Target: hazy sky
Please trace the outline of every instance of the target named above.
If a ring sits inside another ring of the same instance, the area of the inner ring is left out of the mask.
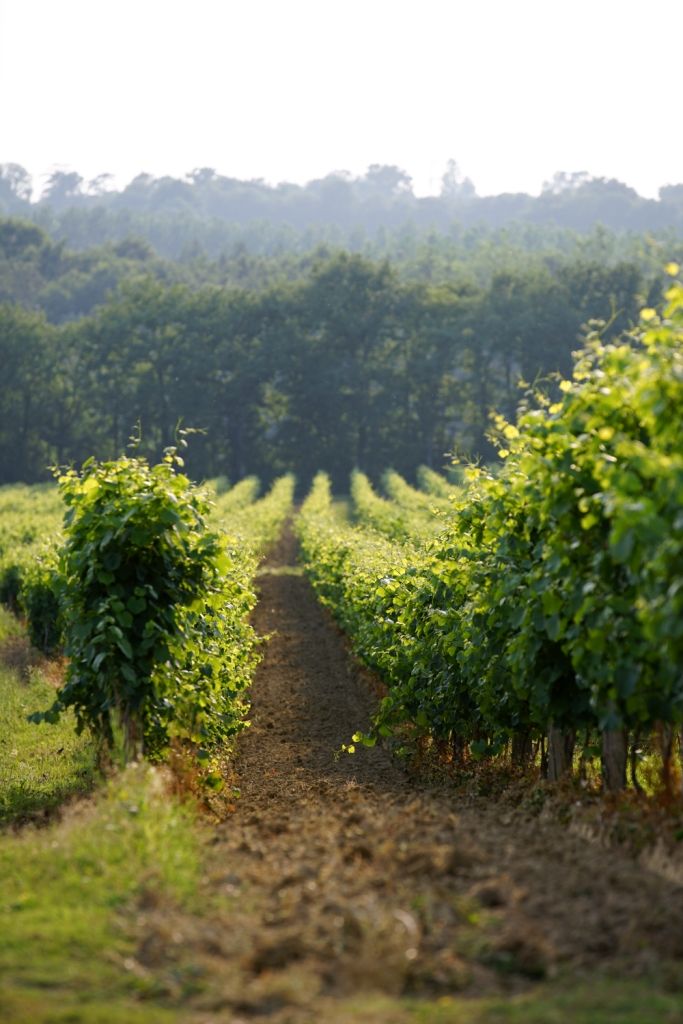
[[[477,0],[110,0],[0,0],[0,162],[18,162],[38,177],[57,167],[77,170],[87,178],[111,171],[122,184],[141,171],[178,176],[203,165],[233,177],[304,182],[340,168],[361,174],[370,163],[396,163],[412,175],[417,192],[437,192],[447,160],[454,157],[482,194],[519,190],[537,192],[556,170],[582,170],[627,181],[645,195],[654,195],[661,184],[683,182],[683,145],[680,123],[683,0]]]

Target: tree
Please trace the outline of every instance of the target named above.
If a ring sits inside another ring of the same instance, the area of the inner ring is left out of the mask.
[[[400,196],[412,196],[412,177],[395,165],[387,165],[373,164],[368,167],[365,177],[360,181],[366,191],[390,198]]]
[[[76,172],[66,172],[57,170],[50,175],[41,199],[41,203],[47,203],[57,209],[62,209],[82,196],[82,187],[84,180],[82,176]]]
[[[30,202],[33,188],[31,176],[21,165],[14,163],[0,164],[0,202],[5,208],[8,213],[14,213],[23,212]]]
[[[101,197],[106,195],[113,191],[112,187],[113,175],[105,172],[97,175],[87,183],[87,191],[89,195],[96,197]]]
[[[0,481],[27,480],[46,477],[51,454],[45,439],[49,429],[46,419],[50,383],[52,371],[52,331],[42,315],[26,311],[18,307],[0,305],[0,364],[2,371],[0,390]]]
[[[453,159],[449,159],[446,170],[443,175],[441,181],[441,190],[440,194],[441,198],[450,201],[462,201],[472,199],[476,193],[475,187],[469,178],[463,178],[460,172],[457,162]]]
[[[574,191],[594,180],[588,172],[584,171],[571,172],[559,171],[554,174],[552,179],[543,183],[542,192],[557,195],[566,192]]]

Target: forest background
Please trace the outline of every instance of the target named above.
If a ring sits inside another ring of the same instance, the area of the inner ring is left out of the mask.
[[[356,465],[375,477],[389,465],[411,478],[419,463],[442,467],[450,451],[488,460],[495,452],[486,438],[492,409],[512,417],[521,396],[519,382],[551,381],[553,373],[569,374],[572,356],[589,321],[604,320],[608,337],[629,328],[642,305],[656,305],[666,284],[665,262],[683,258],[683,184],[663,186],[657,199],[647,199],[619,181],[559,172],[536,197],[521,193],[480,197],[452,160],[443,175],[440,195],[417,197],[409,175],[396,166],[373,165],[360,177],[337,172],[304,185],[241,181],[202,167],[181,179],[141,174],[119,190],[104,175],[87,182],[75,172],[54,171],[37,201],[29,173],[17,164],[0,164],[0,482],[46,480],[50,464],[78,463],[93,453],[103,459],[120,453],[136,423],[141,423],[144,452],[155,458],[174,439],[178,423],[203,430],[190,447],[189,470],[195,478],[224,474],[233,480],[253,471],[267,480],[292,468],[303,486],[323,466],[342,490]]]

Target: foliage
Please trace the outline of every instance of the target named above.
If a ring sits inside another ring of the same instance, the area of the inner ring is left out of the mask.
[[[257,558],[262,557],[270,546],[278,539],[285,521],[291,512],[295,486],[295,477],[291,474],[286,474],[274,482],[269,492],[261,499],[248,504],[242,502],[238,505],[218,502],[212,516],[212,522],[244,545]],[[252,493],[256,493],[251,483]],[[237,484],[235,490],[241,485]]]
[[[420,489],[428,495],[432,495],[433,497],[448,500],[457,493],[458,487],[450,482],[447,478],[424,465],[420,465],[417,470],[417,477]]]
[[[392,470],[387,470],[383,475],[382,480],[383,488],[390,499],[410,513],[422,512],[427,517],[432,518],[436,515],[449,512],[451,508],[450,497],[455,497],[456,488],[448,485],[445,479],[432,471],[428,470],[443,486],[444,493],[425,492],[411,487],[399,474]]]
[[[216,496],[213,500],[214,510],[214,516],[225,516],[232,512],[244,509],[255,501],[259,491],[260,484],[258,478],[254,476],[247,476],[231,488],[216,491]]]
[[[351,638],[357,652],[373,667],[388,667],[392,658],[403,663],[403,655],[397,621],[391,609],[393,601],[401,602],[403,578],[419,560],[415,547],[408,542],[399,543],[375,530],[346,524],[333,508],[329,476],[321,471],[316,476],[309,494],[302,505],[295,524],[301,543],[301,553],[306,571],[320,599],[332,612]],[[405,669],[411,656],[406,653]],[[386,678],[391,678],[393,674],[390,669]]]
[[[90,246],[87,252],[76,252],[66,248],[63,240],[55,240],[39,227],[26,221],[0,218],[0,303],[13,302],[32,310],[41,310],[52,323],[62,323],[87,314],[106,301],[108,295],[124,281],[148,274],[167,281],[183,277],[180,271],[156,258],[149,246],[141,241],[114,244],[108,239],[106,244]]]
[[[411,481],[420,462],[436,465],[447,450],[489,460],[496,455],[487,437],[490,408],[513,418],[519,398],[518,380],[570,372],[571,356],[586,321],[602,318],[613,336],[634,322],[641,302],[655,303],[661,290],[660,243],[640,239],[624,247],[601,236],[566,250],[553,237],[544,248],[525,247],[511,238],[462,237],[452,252],[445,240],[398,240],[393,262],[335,249],[258,258],[248,253],[219,260],[160,266],[130,241],[107,254],[76,254],[47,241],[35,227],[8,222],[0,241],[0,481],[45,479],[49,464],[80,464],[91,454],[102,460],[116,458],[125,447],[131,424],[142,421],[142,454],[155,462],[174,440],[178,419],[201,429],[187,458],[192,479],[206,479],[224,472],[234,481],[254,472],[267,484],[290,467],[305,479],[325,465],[339,491],[356,465],[376,480],[389,464]],[[66,283],[75,275],[85,277],[73,294]],[[92,288],[85,256],[92,257]]]
[[[120,713],[119,698],[111,691],[118,686],[134,706],[141,701],[143,728],[150,730],[149,717],[162,708],[161,747],[158,738],[146,739],[148,753],[161,752],[168,735],[183,735],[207,747],[241,726],[241,692],[254,665],[254,636],[245,619],[254,599],[250,582],[258,560],[279,534],[293,503],[294,477],[281,477],[261,501],[253,502],[260,483],[252,476],[208,503],[180,475],[173,476],[167,462],[149,473],[140,459],[101,467],[89,462],[81,479],[73,472],[64,479],[62,490],[71,494],[72,518],[88,515],[79,527],[80,562],[68,548],[59,555],[60,525],[64,507],[57,488],[15,486],[0,489],[0,597],[25,615],[32,645],[49,654],[62,646],[67,621],[67,651],[86,649],[75,686],[71,681],[51,712],[36,717],[51,719],[65,703],[89,702],[88,679],[98,678],[92,701],[101,701],[102,721],[93,723],[108,736]],[[208,523],[221,534],[208,534],[201,557],[217,555],[218,565],[203,571],[208,590],[189,607],[188,576],[180,565],[173,570],[181,582],[184,606],[160,615],[157,600],[168,600],[157,579],[152,579],[155,553],[163,549],[165,561],[157,566],[163,574],[182,550],[181,559],[200,557],[198,538]],[[161,652],[158,646],[139,658],[148,616],[162,629],[170,629],[168,658],[151,670]],[[76,613],[89,619],[88,631],[74,639],[72,618]],[[158,531],[134,531],[151,510],[158,517]],[[77,585],[85,578],[96,607],[88,609]],[[136,600],[136,589],[154,587],[157,597],[145,602]],[[73,593],[66,595],[64,575],[68,555]],[[108,622],[107,630],[98,632],[97,616]],[[145,686],[151,686],[153,711],[145,695]],[[184,517],[178,514],[184,500],[191,504]],[[92,707],[81,715],[81,725],[89,721]],[[109,653],[94,667],[95,658],[104,651]],[[139,559],[148,537],[150,549]],[[85,483],[94,476],[98,487]],[[126,656],[129,643],[133,658]]]
[[[573,381],[561,381],[558,402],[535,396],[540,406],[526,409],[515,426],[498,417],[495,426],[505,466],[501,474],[471,468],[467,492],[457,501],[442,533],[426,550],[384,547],[366,531],[350,531],[335,524],[318,491],[317,504],[303,506],[300,526],[304,555],[315,586],[353,636],[358,650],[392,684],[375,723],[379,731],[407,721],[436,737],[470,743],[475,753],[496,752],[512,737],[543,733],[550,727],[610,732],[623,728],[650,733],[661,722],[678,727],[683,719],[682,659],[683,469],[679,432],[683,416],[683,288],[670,287],[663,315],[646,308],[637,334],[607,343],[594,334],[577,361]]]
[[[409,528],[403,510],[397,505],[380,497],[374,490],[367,476],[359,470],[354,470],[351,477],[351,485],[350,489],[354,516],[359,523],[369,526],[390,538],[395,539],[408,538]]]
[[[425,497],[411,487],[396,473],[390,470],[383,477],[385,487],[393,489],[389,500],[379,496],[365,473],[354,470],[351,476],[351,499],[354,518],[360,524],[368,526],[394,541],[417,541],[433,536],[439,528],[439,520],[435,514],[436,508]]]
[[[56,547],[43,549],[25,568],[22,577],[18,603],[21,611],[26,618],[30,643],[37,649],[49,655],[62,645],[64,625],[61,604],[62,580]]]
[[[50,553],[60,537],[63,508],[55,486],[33,486],[15,485],[0,488],[0,601],[24,612],[31,606],[48,614],[41,625],[36,627],[34,642],[41,648],[41,637],[45,637],[50,647],[57,640],[56,623],[51,620],[49,611],[54,581],[50,572]],[[34,596],[29,595],[28,589],[34,586],[40,591]],[[44,568],[40,571],[36,568],[39,564]]]
[[[509,517],[512,508],[524,509],[524,537],[533,562],[523,574],[521,600],[525,610],[510,650],[511,666],[530,672],[529,659],[540,643],[555,645],[570,664],[571,704],[582,695],[601,728],[652,727],[655,721],[680,722],[683,718],[683,692],[677,666],[683,655],[680,599],[683,532],[680,510],[683,499],[683,460],[680,443],[680,424],[683,419],[683,289],[672,286],[662,318],[648,308],[641,315],[641,327],[634,338],[605,344],[596,334],[577,362],[573,381],[562,382],[563,400],[545,409],[531,411],[521,418],[519,428],[503,427],[511,448],[504,501],[494,496],[491,506]]]
[[[111,744],[116,726],[120,721],[131,752],[141,747],[150,756],[161,756],[174,735],[199,744],[213,744],[243,727],[243,694],[254,660],[254,632],[244,619],[255,598],[249,584],[251,562],[231,548],[225,538],[207,529],[208,502],[173,465],[176,458],[171,452],[162,463],[152,467],[139,457],[123,457],[114,462],[87,461],[80,474],[71,469],[59,479],[60,489],[68,508],[65,520],[66,540],[60,556],[63,581],[62,609],[69,661],[67,679],[51,709],[34,717],[52,722],[67,706],[74,709],[79,729],[87,726]]]
[[[271,253],[278,250],[302,251],[332,240],[348,245],[372,245],[382,254],[428,238],[451,243],[460,236],[483,231],[528,234],[532,245],[544,232],[553,236],[589,232],[600,224],[619,232],[670,230],[680,235],[683,220],[680,184],[662,187],[658,200],[644,198],[620,181],[559,171],[536,198],[522,193],[479,197],[471,180],[462,177],[452,159],[446,167],[439,196],[416,197],[409,174],[394,165],[371,165],[361,176],[336,171],[302,185],[286,182],[273,187],[262,180],[242,181],[219,174],[212,168],[200,168],[181,178],[139,174],[122,189],[102,188],[104,174],[87,185],[77,172],[54,171],[38,203],[31,203],[31,177],[19,164],[0,164],[0,211],[33,218],[79,248],[130,238],[145,239],[166,256],[187,263],[193,258],[247,250]]]
[[[95,781],[95,750],[89,738],[76,736],[73,715],[65,715],[59,723],[38,727],[27,720],[27,711],[31,708],[48,702],[54,695],[54,687],[34,668],[26,681],[15,671],[0,666],[0,823],[23,821],[51,810],[75,794],[81,794],[91,789]],[[2,627],[0,622],[0,640],[4,639]]]

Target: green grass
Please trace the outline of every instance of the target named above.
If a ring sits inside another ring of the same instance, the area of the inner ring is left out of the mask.
[[[169,980],[161,971],[142,972],[132,967],[136,945],[134,934],[140,905],[162,905],[170,910],[187,906],[197,895],[202,834],[189,810],[167,795],[165,773],[146,766],[130,767],[91,799],[74,804],[50,826],[0,832],[0,1020],[9,1024],[64,1024],[83,1021],[89,1024],[158,1024],[185,1019],[168,1002],[182,1000],[187,981],[182,974]],[[28,723],[27,714],[51,704],[55,690],[37,668],[15,670],[0,663],[0,823],[15,825],[38,820],[69,797],[91,791],[98,780],[93,740],[75,734],[73,715],[64,715],[57,725]],[[21,623],[0,607],[0,651],[25,664],[27,652]]]
[[[186,1024],[187,1018],[180,1015],[177,1010],[136,1002],[132,997],[118,998],[113,1002],[110,994],[105,991],[100,997],[88,995],[84,1001],[74,993],[59,996],[59,1005],[55,1004],[49,992],[37,992],[10,990],[0,993],[0,1017],[7,1024],[172,1024],[176,1022]]]
[[[55,725],[29,723],[26,718],[31,712],[47,708],[54,701],[55,689],[36,668],[29,668],[27,679],[22,672],[6,667],[0,660],[0,824],[24,821],[54,808],[69,797],[89,791],[96,780],[95,753],[92,741],[86,735],[76,736],[73,715],[66,715]],[[0,646],[14,640],[18,645],[22,644],[21,627],[5,610],[0,613]]]
[[[23,635],[25,631],[21,623],[4,605],[0,604],[0,643],[9,638],[15,638]]]
[[[366,1022],[373,1024],[679,1024],[683,1019],[683,996],[652,988],[647,982],[598,977],[573,984],[565,982],[550,983],[525,993],[508,997],[468,998],[446,996],[433,1001],[390,1000],[379,996],[353,1000],[343,1004],[326,1016],[327,1024],[352,1024]]]
[[[131,969],[135,952],[134,929],[140,907],[163,905],[165,913],[193,904],[201,872],[201,835],[189,810],[167,795],[164,772],[145,766],[134,766],[122,773],[96,802],[84,803],[53,827],[0,837],[0,915],[3,920],[3,940],[0,946],[0,1020],[14,1024],[25,1021],[151,1022],[178,1019],[165,1001],[165,982],[159,971],[145,972]],[[183,995],[183,979],[173,978],[174,1000]]]

